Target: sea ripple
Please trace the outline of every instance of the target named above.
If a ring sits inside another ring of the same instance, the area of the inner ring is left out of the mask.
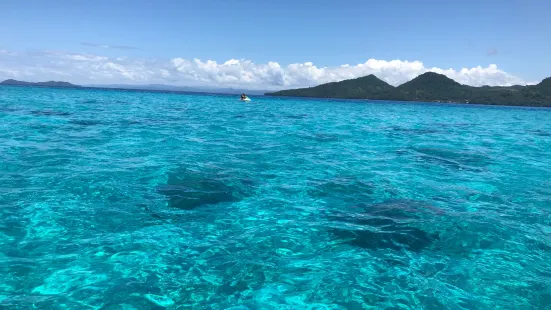
[[[544,109],[465,105],[303,99],[259,97],[243,104],[235,96],[156,93],[129,91],[0,87],[0,307],[9,309],[545,309],[551,305],[551,127],[551,111]]]

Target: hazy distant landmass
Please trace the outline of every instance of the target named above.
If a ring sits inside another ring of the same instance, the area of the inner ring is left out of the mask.
[[[263,95],[267,90],[254,90],[231,88],[225,88],[209,87],[199,86],[195,87],[189,86],[177,86],[161,84],[134,85],[120,84],[102,84],[100,85],[96,84],[94,85],[86,85],[86,87],[99,88],[131,89],[138,90],[149,90],[164,91],[187,92],[210,93],[233,94],[240,94],[244,93],[250,95]]]
[[[75,85],[67,82],[59,81],[36,82],[28,82],[15,80],[11,79],[9,79],[1,82],[0,81],[0,85],[22,86],[30,86],[51,87],[80,87],[79,85]]]
[[[248,95],[263,95],[267,90],[252,90],[231,88],[199,87],[177,86],[158,84],[136,85],[119,84],[87,85],[77,85],[66,82],[57,81],[39,82],[30,82],[8,79],[0,83],[0,85],[19,86],[29,86],[52,87],[68,87],[91,88],[127,89],[128,90],[145,90],[160,91],[181,92],[204,93],[236,94],[244,93]]]
[[[551,107],[551,78],[547,78],[537,85],[501,87],[493,87],[489,86],[475,87],[461,84],[441,74],[427,72],[410,81],[396,87],[392,86],[373,75],[352,79],[324,84],[313,87],[278,91],[265,94],[269,96],[282,96],[328,98],[385,100],[402,101],[443,102],[530,106],[542,106]]]

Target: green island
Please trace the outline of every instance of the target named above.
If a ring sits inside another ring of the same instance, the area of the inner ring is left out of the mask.
[[[405,101],[460,103],[527,106],[551,107],[551,77],[545,79],[536,85],[502,87],[498,86],[487,86],[475,87],[461,84],[441,74],[431,72],[427,72],[397,87],[391,85],[381,80],[374,75],[370,75],[358,78],[323,84],[314,87],[284,90],[264,94],[268,96],[280,96],[326,98]]]
[[[75,85],[68,82],[58,81],[36,82],[29,82],[21,81],[10,79],[0,82],[0,85],[19,86],[28,86],[49,87],[80,87],[79,85]]]

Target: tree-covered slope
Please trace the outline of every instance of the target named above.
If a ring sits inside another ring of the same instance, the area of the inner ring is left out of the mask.
[[[285,96],[331,98],[356,99],[367,99],[413,101],[451,102],[489,104],[533,106],[551,106],[551,78],[545,79],[537,85],[501,87],[489,86],[475,87],[461,84],[444,75],[431,72],[427,72],[397,87],[391,86],[372,75],[356,79],[324,84],[315,87],[282,91],[265,94],[271,96]]]
[[[394,87],[372,75],[368,75],[363,77],[336,82],[328,83],[313,87],[279,91],[269,95],[280,96],[315,97],[326,98],[363,98],[361,99],[371,98],[382,92],[388,91],[394,88]]]

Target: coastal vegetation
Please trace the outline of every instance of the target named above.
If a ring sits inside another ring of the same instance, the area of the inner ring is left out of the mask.
[[[492,86],[475,87],[461,84],[444,75],[432,72],[427,72],[401,85],[395,87],[381,80],[373,75],[331,83],[322,84],[314,87],[285,90],[264,94],[268,96],[281,96],[327,98],[384,100],[404,101],[439,102],[487,104],[504,105],[533,106],[542,106],[551,107],[551,78],[547,78],[537,85],[522,86],[518,85],[506,87]]]

